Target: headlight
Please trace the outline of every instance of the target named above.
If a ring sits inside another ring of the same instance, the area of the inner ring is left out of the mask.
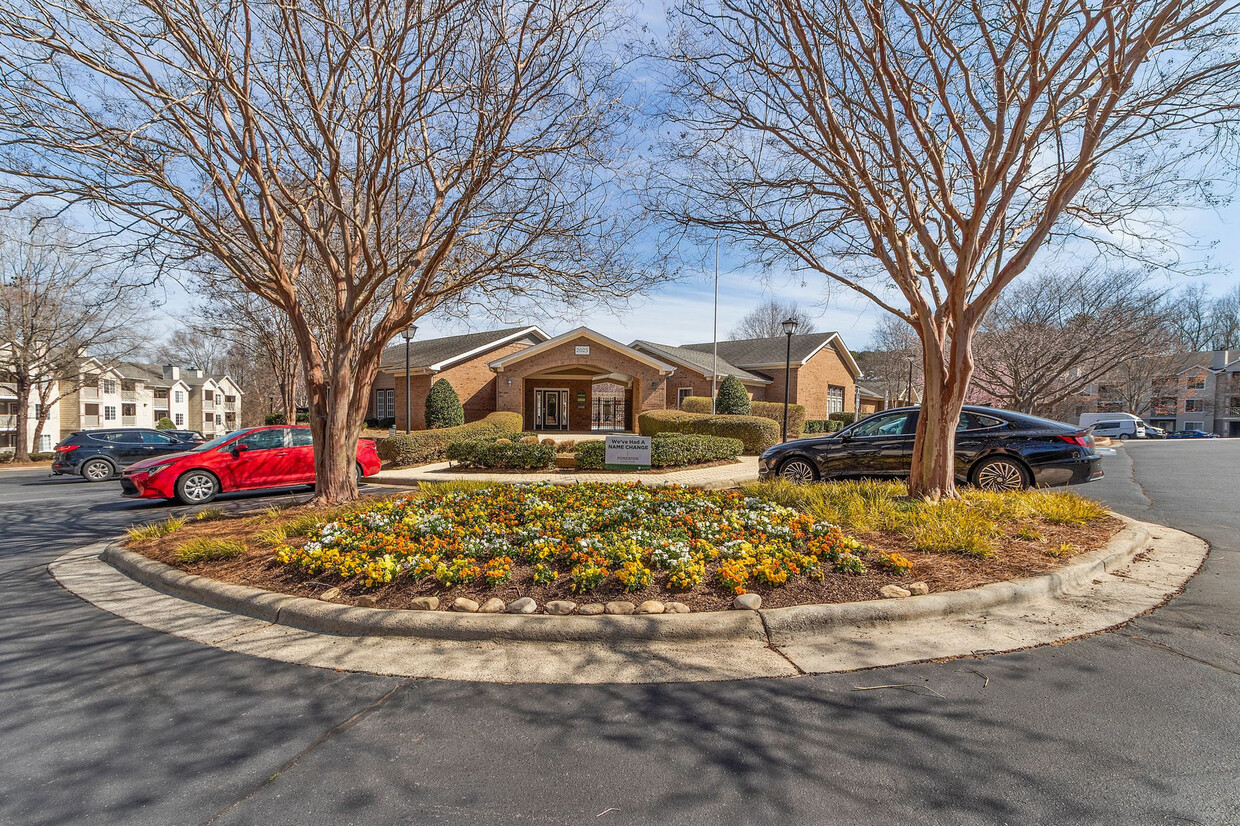
[[[144,469],[148,476],[152,476],[172,466],[172,463],[167,463]]]

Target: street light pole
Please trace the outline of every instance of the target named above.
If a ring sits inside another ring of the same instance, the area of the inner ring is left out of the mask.
[[[910,356],[908,358],[908,379],[906,399],[907,399],[907,404],[911,406],[913,402],[912,396],[913,370],[914,357]]]
[[[402,331],[405,344],[405,409],[405,434],[411,433],[411,379],[410,344],[413,337],[416,333],[417,327],[411,324]]]
[[[791,339],[796,330],[798,323],[795,318],[790,317],[781,323],[787,341],[786,350],[784,401],[781,441],[787,442],[790,384],[790,369]]]

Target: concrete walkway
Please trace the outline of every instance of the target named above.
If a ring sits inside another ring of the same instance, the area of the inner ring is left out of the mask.
[[[738,463],[705,468],[636,473],[608,472],[491,472],[467,471],[453,468],[448,461],[409,468],[385,470],[366,478],[369,483],[410,486],[425,482],[460,480],[508,482],[517,483],[550,482],[556,484],[573,484],[581,482],[636,482],[649,486],[677,484],[708,489],[723,489],[757,481],[757,457],[745,456]]]

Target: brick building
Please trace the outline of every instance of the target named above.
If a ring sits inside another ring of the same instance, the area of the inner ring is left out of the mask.
[[[855,411],[857,366],[837,333],[813,333],[792,336],[791,369],[785,371],[786,337],[719,342],[716,357],[713,343],[670,345],[640,340],[625,344],[582,326],[553,338],[533,326],[410,342],[408,378],[405,369],[405,346],[402,342],[386,349],[372,394],[370,417],[395,420],[398,428],[405,427],[405,381],[410,381],[411,408],[409,422],[413,429],[423,428],[425,399],[432,382],[445,377],[460,395],[468,422],[497,410],[521,413],[527,429],[553,431],[632,430],[636,415],[647,410],[676,409],[687,395],[710,396],[712,385],[733,374],[741,380],[755,400],[782,401],[787,380],[791,402],[806,406],[808,418],[826,418],[830,412]]]

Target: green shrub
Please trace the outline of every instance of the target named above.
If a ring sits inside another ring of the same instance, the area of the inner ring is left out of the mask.
[[[274,425],[282,425],[288,423],[285,414],[281,412],[282,413],[271,413],[264,416],[264,424],[269,426]]]
[[[840,422],[844,426],[852,425],[856,420],[856,414],[853,412],[836,412],[828,414],[828,420]]]
[[[155,429],[160,430],[172,430],[176,429],[175,423],[169,417],[161,417],[155,425]]]
[[[664,432],[652,437],[651,466],[655,468],[683,467],[736,458],[744,449],[743,441],[737,439],[712,436]],[[578,469],[603,469],[605,464],[605,443],[601,441],[578,443],[576,450],[576,461]]]
[[[683,399],[680,406],[680,410],[687,412],[698,414],[713,414],[712,398],[705,396],[688,396]]]
[[[425,424],[428,429],[440,429],[463,426],[465,422],[463,406],[456,391],[448,380],[441,378],[434,382],[426,398],[425,409]]]
[[[446,457],[447,446],[452,442],[504,435],[512,435],[520,432],[523,423],[521,414],[509,412],[495,412],[487,415],[484,419],[457,427],[421,431],[389,437],[378,442],[378,450],[381,459],[395,467],[402,467],[442,460]]]
[[[49,461],[53,460],[56,455],[54,452],[35,452],[29,454],[30,460],[34,462]]]
[[[832,423],[827,420],[806,420],[804,424],[804,434],[821,434],[831,432],[827,426]]]
[[[179,562],[188,564],[192,563],[224,560],[236,558],[245,552],[246,546],[243,542],[204,537],[197,537],[186,542],[177,550],[176,557]]]
[[[480,439],[455,442],[448,445],[446,452],[447,458],[468,467],[514,469],[528,469],[547,468],[554,465],[555,455],[554,447],[538,443],[523,442],[503,443],[497,440]]]
[[[758,454],[780,441],[780,426],[772,420],[757,416],[723,415],[713,416],[689,413],[681,411],[655,410],[641,413],[638,418],[638,430],[642,436],[651,436],[665,432],[675,432],[717,436],[742,440],[745,454]]]
[[[751,411],[751,402],[747,390],[738,378],[730,375],[722,383],[719,387],[716,398],[715,413],[722,415],[749,415]]]
[[[761,401],[753,401],[751,405],[751,415],[771,419],[782,427],[784,411],[783,402]],[[806,420],[806,410],[804,406],[799,404],[788,404],[788,438],[795,438],[805,432]]]

